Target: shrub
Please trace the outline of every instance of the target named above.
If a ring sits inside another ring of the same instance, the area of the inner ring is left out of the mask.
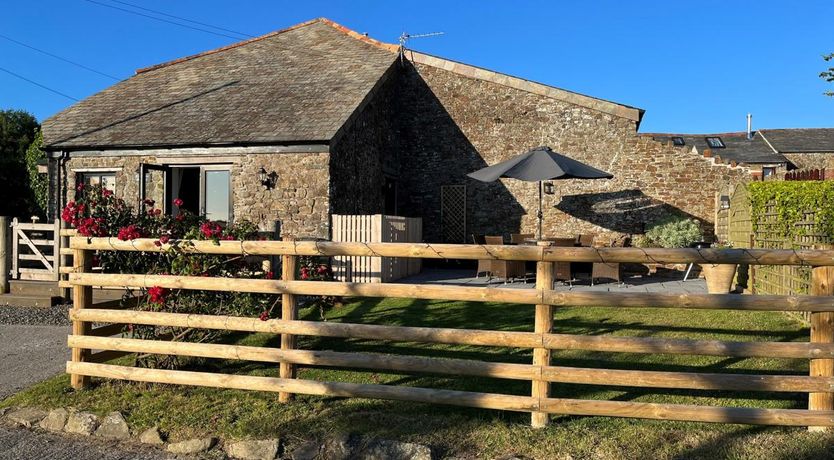
[[[136,210],[102,187],[82,187],[78,188],[80,199],[67,203],[61,218],[75,227],[81,235],[91,237],[114,237],[125,241],[140,238],[156,238],[155,244],[165,250],[158,252],[138,252],[98,251],[95,258],[105,273],[143,273],[165,275],[219,277],[242,279],[274,278],[273,272],[262,270],[260,260],[251,257],[198,254],[188,250],[190,240],[209,240],[219,244],[219,240],[247,240],[258,239],[257,227],[246,220],[229,225],[214,222],[180,208],[177,216],[165,215],[151,199],[145,202],[144,210]],[[142,291],[140,310],[201,314],[257,317],[264,321],[272,317],[273,311],[279,311],[280,295],[171,289],[154,286]],[[225,331],[147,326],[129,326],[128,330],[134,338],[150,339],[165,337],[169,340],[195,342],[216,341]],[[332,279],[330,268],[326,262],[302,262],[302,278],[321,280]],[[181,366],[183,357],[150,355],[142,358],[136,365],[151,367],[173,368]],[[176,199],[175,206],[182,206],[182,200]]]
[[[651,226],[646,232],[645,237],[649,243],[665,248],[675,248],[688,247],[691,243],[701,241],[702,235],[699,223],[694,219],[677,216],[673,216],[665,219]]]

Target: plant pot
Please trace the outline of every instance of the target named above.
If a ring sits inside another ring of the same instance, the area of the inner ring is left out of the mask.
[[[732,289],[733,282],[737,268],[737,264],[701,264],[702,271],[706,280],[708,292],[711,294],[728,294]]]

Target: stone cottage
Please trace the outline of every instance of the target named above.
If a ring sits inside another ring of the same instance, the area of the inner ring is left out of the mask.
[[[684,152],[691,151],[728,163],[741,165],[750,168],[756,178],[768,178],[772,176],[784,177],[784,173],[791,170],[826,169],[834,169],[834,128],[802,128],[753,130],[748,126],[748,132],[697,134],[649,133],[642,134],[658,141],[670,143]]]
[[[750,179],[749,168],[718,163],[695,152],[684,154],[672,144],[637,134],[643,110],[382,43],[325,19],[317,19],[260,37],[140,70],[135,75],[64,110],[43,123],[44,141],[49,155],[52,212],[73,197],[76,182],[101,183],[131,202],[153,198],[171,213],[173,198],[183,198],[186,207],[217,220],[248,219],[269,230],[278,220],[285,235],[329,238],[331,215],[383,213],[422,217],[426,242],[465,242],[474,234],[534,233],[538,195],[535,184],[507,180],[486,185],[467,178],[465,174],[542,144],[614,175],[614,180],[555,182],[557,194],[545,196],[545,235],[599,234],[601,239],[642,232],[646,225],[674,211],[712,224],[716,193],[730,184]]]

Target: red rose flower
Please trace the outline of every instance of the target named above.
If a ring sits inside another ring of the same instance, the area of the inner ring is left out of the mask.
[[[178,207],[181,207],[184,203],[182,199],[181,198],[177,198],[173,200],[173,204]]]
[[[140,228],[133,224],[120,228],[117,236],[119,240],[126,241],[136,239],[142,237],[142,232]]]
[[[147,293],[149,297],[149,302],[161,305],[165,303],[165,298],[169,292],[168,289],[157,286],[154,286],[148,289]]]

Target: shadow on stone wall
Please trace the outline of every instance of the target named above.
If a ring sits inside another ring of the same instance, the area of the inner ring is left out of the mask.
[[[453,117],[428,84],[410,62],[405,61],[398,76],[401,90],[398,95],[400,142],[400,214],[423,218],[424,240],[428,242],[471,242],[471,234],[506,235],[519,229],[525,210],[505,186],[499,182],[484,183],[467,178],[466,174],[487,166],[483,157],[464,134]],[[448,185],[466,185],[466,227],[465,234],[458,233],[457,238],[450,238],[441,221],[441,187]],[[467,105],[477,111],[477,106],[466,101],[452,101]]]
[[[702,230],[707,228],[712,229],[710,224],[676,207],[658,200],[647,195],[638,189],[629,189],[612,192],[604,192],[568,195],[563,196],[555,208],[573,217],[614,232],[629,234],[644,234],[648,222],[656,222],[660,219],[673,215],[677,215],[694,219],[701,223]]]

